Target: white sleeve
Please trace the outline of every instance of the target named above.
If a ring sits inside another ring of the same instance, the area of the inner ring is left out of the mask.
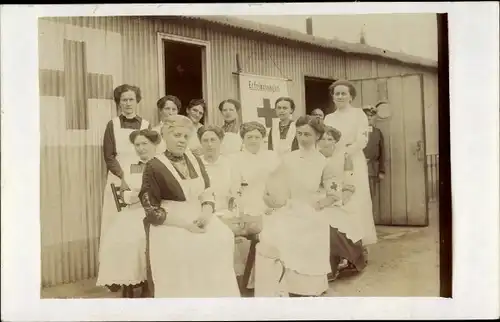
[[[360,110],[357,116],[357,120],[356,124],[357,130],[356,140],[344,150],[350,155],[363,150],[366,146],[368,142],[369,124],[368,119],[365,113]]]
[[[140,194],[136,191],[124,191],[123,194],[123,198],[125,203],[131,205],[129,204],[134,204],[140,201],[138,195]]]

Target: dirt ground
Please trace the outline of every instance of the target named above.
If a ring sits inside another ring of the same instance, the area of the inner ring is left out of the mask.
[[[387,227],[383,226],[377,227],[379,239],[377,244],[369,246],[369,260],[368,265],[362,273],[357,275],[339,279],[331,283],[327,296],[336,297],[349,297],[353,296],[370,297],[402,297],[406,296],[417,297],[439,297],[439,235],[437,209],[437,205],[430,205],[430,226],[423,228],[401,227]],[[120,296],[120,292],[112,293],[101,287],[95,287],[96,279],[92,279],[76,283],[41,289],[41,298],[115,298]]]

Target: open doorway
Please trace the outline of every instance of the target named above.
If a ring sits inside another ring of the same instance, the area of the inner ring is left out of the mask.
[[[203,53],[204,47],[197,45],[178,41],[164,40],[165,88],[165,93],[169,95],[175,95],[181,100],[183,107],[180,113],[185,114],[185,110],[190,100],[204,98],[203,87],[204,74],[203,71]],[[203,118],[206,119],[206,113]],[[203,123],[204,119],[200,122]]]
[[[313,77],[305,76],[304,79],[305,88],[305,92],[306,114],[310,115],[314,109],[319,108],[324,112],[325,116],[333,112],[334,110],[334,105],[332,100],[329,94],[328,87],[336,80]]]

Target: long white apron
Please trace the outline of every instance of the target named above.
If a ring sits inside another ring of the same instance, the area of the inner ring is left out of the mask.
[[[118,188],[121,184],[121,180],[110,171],[109,170],[106,185],[104,190],[103,207],[101,222],[101,231],[100,235],[102,240],[110,226],[116,217],[118,213],[111,189],[109,184],[114,183]],[[114,136],[115,140],[117,156],[116,157],[117,161],[124,160],[129,160],[138,158],[134,147],[131,143],[129,139],[130,134],[135,130],[122,128],[119,117],[115,117],[113,121]],[[142,118],[141,129],[147,129],[150,123]]]
[[[164,225],[150,227],[150,260],[156,298],[174,298],[239,297],[240,295],[233,264],[234,246],[234,236],[232,231],[214,215],[203,234],[193,233],[185,229]],[[184,202],[168,201],[163,201],[161,206],[168,210],[168,216],[181,216],[188,221],[194,221],[201,213],[200,195],[204,192],[204,183],[198,163],[191,153],[187,153],[199,176],[195,179],[182,180],[170,161],[163,155],[156,156],[171,172],[180,184],[186,198]]]
[[[143,220],[145,216],[143,206],[138,202],[131,204],[129,198],[125,198],[129,206],[123,209],[117,216],[100,243],[99,260],[99,271],[97,285],[110,285],[114,284],[127,285],[132,285],[137,284],[147,279],[146,260],[145,252],[146,248],[146,238],[143,224]],[[133,174],[125,172],[125,178],[131,189],[140,189],[142,182],[142,173],[135,173]],[[139,193],[132,191],[127,191],[124,193],[136,196]],[[129,167],[123,170],[129,170]],[[129,166],[129,162],[125,165]]]

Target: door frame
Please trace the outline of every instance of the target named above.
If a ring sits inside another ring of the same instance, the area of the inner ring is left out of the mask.
[[[165,76],[165,53],[164,42],[169,41],[194,45],[202,48],[202,55],[201,59],[202,65],[202,86],[203,98],[207,103],[208,106],[212,106],[212,84],[211,79],[212,75],[211,64],[212,60],[211,45],[210,41],[180,36],[166,33],[158,32],[157,35],[157,45],[158,71],[159,97],[162,97],[166,95],[166,85],[167,87]],[[204,119],[205,123],[211,124],[213,117],[211,111],[207,109]]]
[[[429,226],[429,201],[428,180],[428,175],[427,170],[428,166],[427,161],[427,147],[426,124],[425,104],[424,79],[424,73],[413,72],[411,73],[406,73],[397,75],[385,76],[372,76],[364,78],[347,79],[350,81],[360,81],[362,87],[362,81],[369,80],[387,79],[399,77],[400,78],[414,76],[418,76],[420,81],[420,89],[422,116],[422,122],[423,136],[424,148],[423,146],[424,159],[422,163],[423,165],[424,179],[425,181],[424,186],[424,190],[426,206],[425,226]],[[407,143],[405,138],[405,144]],[[390,155],[389,158],[390,161]]]
[[[316,76],[312,76],[312,74],[308,73],[301,73],[301,80],[300,84],[301,88],[301,96],[302,106],[304,106],[304,115],[307,115],[306,97],[305,92],[306,84],[305,86],[306,80],[307,79],[321,81],[332,81],[332,84],[337,80],[341,79],[341,77],[337,77],[329,76],[331,78],[320,77]]]

